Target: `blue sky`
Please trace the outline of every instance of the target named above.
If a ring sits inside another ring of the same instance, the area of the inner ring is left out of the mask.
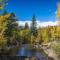
[[[57,9],[57,2],[60,0],[10,0],[8,6],[7,7],[7,11],[10,12],[14,12],[19,20],[23,21],[27,20],[31,20],[32,19],[32,15],[35,14],[38,21],[39,20],[43,22],[44,21],[55,21],[56,20],[56,16],[55,13]]]

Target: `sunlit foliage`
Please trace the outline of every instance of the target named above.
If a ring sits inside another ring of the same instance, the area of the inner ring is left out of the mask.
[[[30,30],[26,29],[27,30],[22,30],[19,32],[20,38],[20,42],[21,40],[22,44],[26,44],[30,43]]]
[[[7,4],[8,6],[8,1],[10,0],[0,0],[0,10],[2,10]]]

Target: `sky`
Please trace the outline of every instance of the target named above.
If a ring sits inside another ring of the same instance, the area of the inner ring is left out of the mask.
[[[10,0],[7,7],[7,11],[10,12],[14,12],[15,13],[17,18],[18,18],[18,20],[26,22],[27,21],[31,21],[32,19],[33,14],[35,14],[37,21],[44,22],[42,23],[47,22],[53,22],[53,23],[57,20],[56,16],[57,6],[57,2],[59,2],[59,0]]]

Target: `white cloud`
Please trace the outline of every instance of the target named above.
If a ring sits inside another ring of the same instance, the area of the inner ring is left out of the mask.
[[[37,27],[44,27],[49,26],[53,26],[57,25],[57,21],[53,22],[54,21],[49,21],[43,22],[37,21]],[[27,22],[29,26],[31,25],[31,21],[17,21],[19,26],[21,25],[24,26],[26,22]]]
[[[53,26],[57,25],[57,21],[53,22],[54,21],[48,21],[46,22],[40,22],[40,26],[45,26],[43,27],[48,26]]]
[[[21,25],[24,26],[26,22],[27,24],[28,22],[29,27],[31,23],[31,21],[17,21],[19,26]]]

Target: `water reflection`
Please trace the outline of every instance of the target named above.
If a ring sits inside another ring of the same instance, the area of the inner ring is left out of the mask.
[[[36,50],[33,50],[29,49],[30,46],[26,44],[27,45],[22,45],[19,50],[17,54],[17,56],[23,56],[30,57],[34,56],[38,58],[45,58],[47,57],[40,52]]]

